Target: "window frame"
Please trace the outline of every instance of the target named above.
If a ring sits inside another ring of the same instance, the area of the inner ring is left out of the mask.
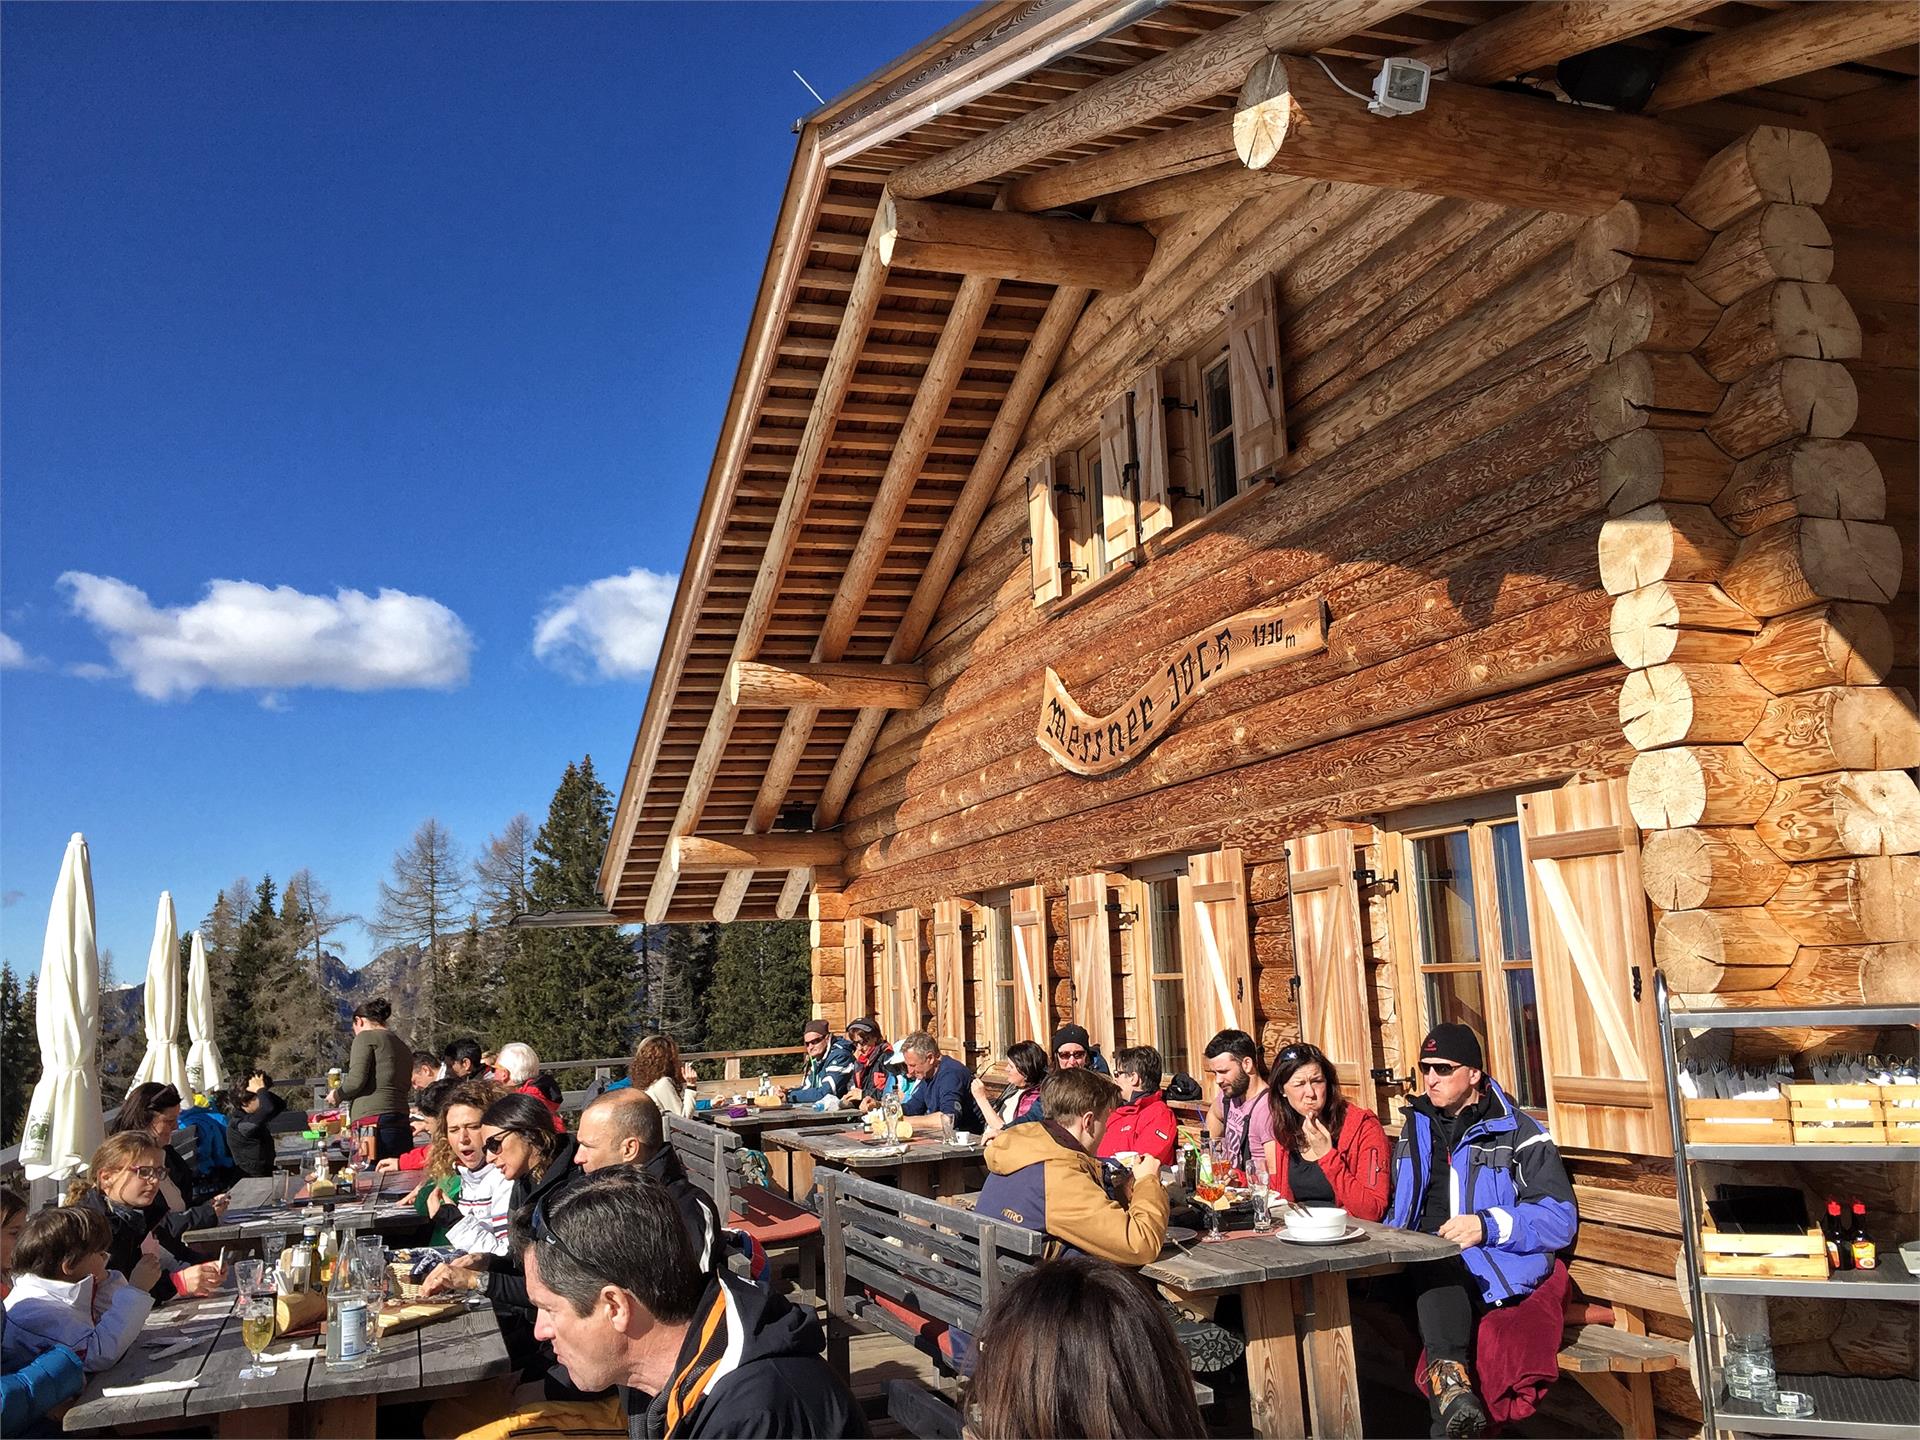
[[[1517,1100],[1522,1058],[1510,1008],[1508,973],[1522,970],[1532,976],[1536,1010],[1540,994],[1531,914],[1523,883],[1520,893],[1527,953],[1523,960],[1508,960],[1505,955],[1494,832],[1507,827],[1517,847],[1520,829],[1517,814],[1477,808],[1474,818],[1430,819],[1427,824],[1405,827],[1398,832],[1404,860],[1409,956],[1414,993],[1408,997],[1417,1008],[1423,1033],[1436,1022],[1428,986],[1430,975],[1474,973],[1481,985],[1486,1019],[1485,1045],[1489,1070]],[[1429,939],[1422,917],[1418,856],[1419,842],[1459,834],[1467,835],[1476,958],[1473,962],[1430,962]],[[1537,1026],[1531,1047],[1539,1066],[1529,1078],[1536,1088],[1537,1103],[1521,1106],[1542,1120],[1547,1112],[1547,1082],[1545,1058]]]

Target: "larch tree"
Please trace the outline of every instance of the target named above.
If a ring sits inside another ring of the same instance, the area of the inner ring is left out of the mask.
[[[378,914],[368,930],[386,941],[414,946],[421,952],[418,1007],[410,1039],[423,1048],[438,1048],[443,1032],[436,1013],[438,979],[448,960],[451,945],[467,911],[468,867],[451,833],[433,817],[420,824],[408,845],[393,857],[391,879],[380,882]]]

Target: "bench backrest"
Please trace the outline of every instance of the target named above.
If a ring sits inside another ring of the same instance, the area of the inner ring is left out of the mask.
[[[741,1161],[742,1142],[738,1134],[722,1126],[669,1113],[665,1117],[669,1142],[692,1180],[708,1191],[723,1218],[732,1214],[733,1194],[746,1184]]]
[[[831,1326],[856,1318],[880,1326],[912,1344],[917,1338],[905,1324],[869,1301],[862,1287],[951,1328],[973,1333],[1004,1286],[1040,1261],[1046,1241],[1040,1233],[986,1219],[965,1208],[903,1193],[893,1186],[824,1167],[815,1174],[823,1193],[822,1216],[826,1265],[824,1299]]]

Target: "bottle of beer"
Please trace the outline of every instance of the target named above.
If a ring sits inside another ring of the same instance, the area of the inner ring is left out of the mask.
[[[1821,1226],[1830,1270],[1839,1271],[1852,1268],[1852,1261],[1847,1239],[1847,1227],[1839,1201],[1830,1197],[1827,1202]]]
[[[1847,1238],[1852,1267],[1861,1270],[1877,1269],[1877,1249],[1866,1228],[1866,1208],[1863,1202],[1856,1200],[1851,1204],[1852,1225]]]

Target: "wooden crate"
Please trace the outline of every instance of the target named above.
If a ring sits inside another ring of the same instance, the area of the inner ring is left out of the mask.
[[[1793,1139],[1788,1100],[1784,1096],[1776,1099],[1688,1099],[1683,1101],[1687,1143],[1695,1144],[1789,1144]]]
[[[1904,1086],[1889,1086],[1881,1088],[1883,1116],[1889,1142],[1899,1144],[1920,1144],[1920,1087]]]
[[[1729,1277],[1755,1277],[1825,1279],[1830,1273],[1823,1235],[1818,1228],[1810,1228],[1802,1234],[1762,1235],[1726,1234],[1707,1227],[1700,1235],[1702,1274]]]
[[[1796,1083],[1784,1087],[1789,1101],[1794,1143],[1805,1144],[1885,1143],[1887,1139],[1881,1087],[1872,1084],[1826,1085]]]

